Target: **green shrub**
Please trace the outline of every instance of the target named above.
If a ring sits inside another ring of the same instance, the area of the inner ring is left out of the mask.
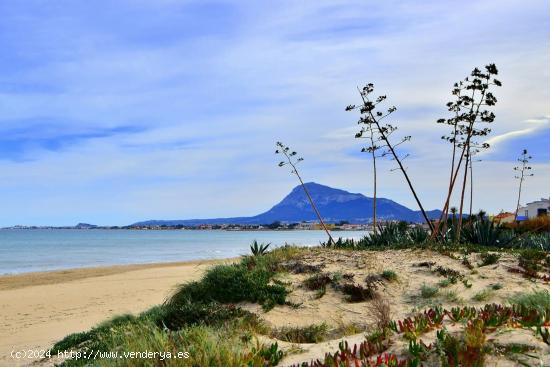
[[[125,313],[124,315],[116,316],[108,320],[101,323],[97,326],[88,331],[70,334],[61,340],[55,343],[51,350],[52,354],[55,354],[60,351],[73,350],[79,349],[82,346],[91,344],[96,346],[100,344],[99,341],[102,335],[109,333],[111,329],[124,325],[138,322],[138,319],[134,316]]]
[[[474,300],[478,302],[485,302],[487,301],[492,297],[494,293],[492,289],[485,289],[475,294],[472,298]]]
[[[510,303],[523,307],[527,309],[534,309],[541,312],[550,312],[550,292],[547,290],[541,290],[530,293],[524,293],[516,295],[510,298]]]
[[[437,287],[433,286],[429,286],[425,284],[423,284],[420,289],[420,293],[423,299],[424,298],[431,298],[438,294],[439,290]]]
[[[500,260],[501,255],[496,253],[490,253],[486,252],[481,254],[481,263],[477,265],[480,266],[485,266],[492,265],[498,263],[499,258]]]
[[[547,252],[542,250],[534,249],[527,249],[520,252],[519,258],[519,265],[527,271],[531,273],[535,273],[543,269],[543,265],[547,258]]]
[[[317,343],[323,341],[327,337],[328,333],[328,327],[326,323],[319,324],[315,324],[304,327],[284,327],[274,331],[271,334],[271,336],[277,339],[288,342],[295,343]]]
[[[220,304],[216,302],[207,303],[190,302],[182,304],[165,306],[164,313],[161,325],[167,327],[172,330],[176,330],[186,326],[201,325],[214,326],[218,326],[224,323],[237,318],[246,318],[249,324],[254,324],[258,328],[263,328],[263,324],[258,317],[254,314],[244,310],[231,304]]]
[[[385,270],[381,273],[381,277],[388,281],[392,282],[397,280],[398,277],[396,272],[392,270]]]
[[[452,290],[451,290],[444,293],[444,297],[447,301],[457,303],[462,301],[462,300],[458,295],[456,291]]]
[[[206,303],[210,302],[229,303],[235,303],[245,301],[261,303],[267,310],[278,304],[284,304],[288,292],[285,287],[279,284],[269,284],[274,274],[274,273],[267,270],[265,264],[261,267],[258,263],[251,269],[241,264],[234,264],[232,265],[219,265],[212,268],[207,272],[201,281],[188,283],[181,286],[179,288],[168,301],[166,305],[175,306],[197,302]]]
[[[284,352],[278,349],[278,343],[274,343],[269,347],[262,346],[257,352],[255,347],[253,350],[253,354],[258,354],[263,360],[265,366],[277,366],[284,356]],[[250,361],[249,364],[250,367]]]

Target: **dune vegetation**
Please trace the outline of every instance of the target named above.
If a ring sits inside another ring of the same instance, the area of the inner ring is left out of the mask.
[[[183,284],[163,303],[139,315],[122,315],[105,322],[86,332],[69,335],[53,346],[52,353],[74,351],[73,358],[55,361],[63,366],[278,366],[356,366],[405,366],[435,365],[448,366],[480,366],[487,362],[533,365],[550,362],[550,289],[547,276],[550,264],[548,253],[536,246],[524,247],[509,245],[505,248],[472,243],[440,245],[425,239],[418,243],[413,240],[417,234],[403,225],[399,229],[380,227],[378,233],[360,241],[337,240],[334,245],[312,248],[286,246],[242,257],[236,264],[213,266],[200,281]],[[125,351],[160,351],[171,353],[172,358],[111,358],[109,353]],[[187,352],[185,358],[175,358],[178,352]],[[387,231],[398,237],[391,240]],[[84,358],[92,353],[96,356],[92,359]],[[377,235],[384,238],[376,243]]]

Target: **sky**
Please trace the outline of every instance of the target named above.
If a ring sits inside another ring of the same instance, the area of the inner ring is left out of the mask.
[[[0,1],[0,225],[71,225],[82,222],[104,225],[123,225],[146,219],[179,219],[255,215],[272,207],[298,183],[288,170],[276,166],[275,141],[283,141],[305,158],[301,165],[303,179],[372,196],[372,166],[367,154],[360,153],[362,142],[355,138],[357,115],[343,109],[358,101],[357,87],[370,82],[397,110],[390,121],[400,128],[396,134],[413,138],[401,151],[411,154],[404,162],[426,209],[442,208],[448,177],[451,147],[439,138],[449,131],[435,121],[448,115],[445,106],[454,82],[466,77],[473,68],[496,63],[503,86],[496,91],[495,121],[488,142],[492,145],[474,164],[474,210],[483,209],[489,212],[514,209],[518,183],[512,170],[523,147],[531,152],[534,176],[525,181],[522,203],[550,196],[550,67],[550,3],[544,0],[408,1],[251,1],[100,0],[94,1]],[[415,202],[391,160],[380,161],[378,194],[417,210]]]

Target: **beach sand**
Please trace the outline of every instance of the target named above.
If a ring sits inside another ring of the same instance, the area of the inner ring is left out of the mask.
[[[177,284],[199,279],[207,268],[214,264],[231,262],[231,259],[160,264],[151,264],[90,268],[27,274],[0,277],[0,366],[21,366],[30,364],[33,360],[13,360],[10,355],[13,350],[37,350],[50,348],[54,343],[68,334],[86,330],[113,316],[126,313],[138,313],[164,301]]]

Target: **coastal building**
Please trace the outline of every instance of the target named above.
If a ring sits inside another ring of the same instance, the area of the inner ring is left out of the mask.
[[[299,222],[295,227],[295,229],[302,230],[310,230],[315,229],[316,222]]]
[[[514,222],[515,218],[515,214],[514,213],[506,212],[502,212],[497,215],[495,215],[492,219],[494,223],[501,224],[510,223]]]
[[[527,203],[524,207],[520,207],[518,212],[518,216],[523,216],[529,219],[541,216],[546,216],[550,214],[550,198],[541,198],[540,200],[529,203]]]

